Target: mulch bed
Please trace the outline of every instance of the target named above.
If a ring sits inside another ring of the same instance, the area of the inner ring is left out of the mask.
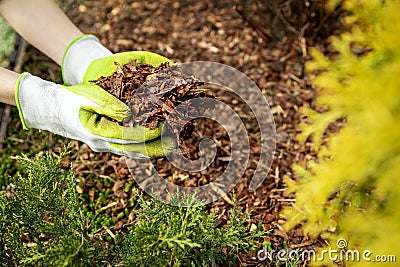
[[[95,0],[76,5],[70,5],[66,13],[83,32],[96,34],[103,44],[114,52],[145,50],[158,53],[176,62],[203,61],[213,61],[223,63],[240,70],[255,82],[269,102],[274,119],[277,133],[276,152],[270,171],[263,184],[254,193],[248,190],[250,179],[258,163],[260,150],[259,129],[255,120],[249,114],[248,109],[234,97],[222,96],[241,115],[249,132],[251,149],[250,160],[244,175],[234,189],[238,204],[246,213],[251,212],[252,225],[262,224],[265,230],[272,230],[265,238],[276,249],[282,248],[285,240],[289,247],[307,249],[320,246],[324,240],[310,238],[299,229],[287,232],[281,227],[285,220],[280,214],[283,207],[293,205],[295,201],[294,196],[285,194],[285,186],[281,179],[285,176],[295,180],[291,166],[295,163],[302,163],[315,157],[312,142],[306,142],[305,146],[300,146],[295,138],[299,132],[298,125],[306,120],[299,112],[299,108],[312,106],[315,95],[309,76],[304,73],[305,62],[310,59],[309,50],[312,45],[325,52],[330,52],[326,38],[330,35],[337,34],[341,28],[337,13],[329,15],[320,13],[321,9],[313,5],[302,13],[315,15],[300,18],[298,23],[289,19],[290,5],[284,5],[285,1],[265,1],[276,3],[272,7],[257,1],[184,1],[162,0],[152,3],[145,1],[128,1],[106,0],[101,5]],[[121,220],[117,218],[117,213],[124,210],[133,192],[124,190],[126,183],[132,183],[133,179],[123,158],[107,153],[94,153],[85,145],[75,141],[73,145],[77,150],[77,159],[73,164],[78,177],[94,173],[96,177],[107,177],[114,182],[112,193],[108,196],[107,201],[115,204],[104,210],[117,221],[113,231],[117,232],[134,219],[133,215]],[[230,143],[227,133],[215,122],[208,120],[199,120],[194,123],[192,139],[185,143],[192,149],[196,149],[201,137],[195,132],[202,131],[204,135],[214,136],[218,147],[218,159],[207,169],[195,174],[183,172],[172,166],[163,158],[152,162],[159,173],[171,182],[187,186],[196,186],[210,183],[226,166]],[[227,211],[232,205],[232,191],[227,196],[208,205],[208,209],[219,212],[218,227],[223,227],[230,221]],[[94,196],[93,187],[103,187],[93,177],[93,182],[81,183],[79,189],[81,194],[87,193]],[[241,265],[246,266],[261,264],[254,253],[241,255]],[[267,24],[269,18],[273,23],[273,28]]]

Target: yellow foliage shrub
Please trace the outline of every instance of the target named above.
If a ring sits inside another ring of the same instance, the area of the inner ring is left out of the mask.
[[[312,81],[319,93],[315,105],[328,108],[326,112],[320,113],[311,109],[303,109],[302,112],[309,117],[310,123],[301,126],[302,132],[298,139],[303,142],[311,135],[318,151],[318,162],[309,162],[304,166],[296,165],[294,168],[299,178],[298,184],[288,180],[288,190],[296,193],[296,207],[284,211],[288,220],[286,225],[289,229],[300,222],[304,222],[304,230],[314,235],[322,234],[328,241],[332,249],[337,248],[336,241],[343,238],[347,241],[346,250],[357,250],[360,254],[360,261],[348,259],[347,265],[364,266],[370,264],[377,265],[380,255],[386,256],[386,260],[400,260],[400,74],[400,1],[362,0],[346,0],[343,6],[351,13],[345,18],[351,30],[338,37],[332,37],[332,45],[338,53],[332,58],[328,58],[315,49],[312,53],[313,59],[307,66],[309,71],[321,71]],[[321,147],[321,139],[328,125],[341,117],[346,117],[347,124],[336,134],[329,136],[329,141]],[[326,263],[332,264],[331,260],[325,257]],[[365,259],[363,253],[369,254]]]

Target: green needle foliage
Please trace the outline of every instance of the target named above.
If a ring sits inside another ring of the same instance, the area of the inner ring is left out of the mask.
[[[216,214],[207,212],[202,205],[196,202],[196,198],[192,196],[181,196],[177,195],[172,197],[173,206],[154,199],[147,203],[141,196],[139,200],[140,210],[137,211],[136,225],[126,237],[120,254],[128,266],[213,266],[220,263],[235,262],[239,251],[246,252],[252,249],[257,249],[257,239],[265,235],[264,231],[259,229],[253,232],[249,232],[249,217],[242,214],[237,208],[235,198],[233,208],[230,215],[230,225],[224,229],[213,226],[217,220]]]
[[[230,225],[224,228],[218,228],[215,224],[217,220],[217,215],[206,210],[204,205],[200,205],[194,196],[178,195],[171,197],[175,205],[170,205],[142,195],[138,196],[138,202],[134,224],[128,227],[127,232],[115,246],[110,246],[113,236],[107,236],[108,242],[97,240],[84,214],[88,215],[78,197],[73,169],[62,168],[61,159],[67,155],[68,147],[57,156],[49,153],[39,154],[32,160],[25,156],[16,158],[19,163],[23,165],[28,175],[17,175],[8,179],[9,183],[6,190],[0,191],[0,266],[110,266],[114,264],[121,266],[209,266],[220,263],[234,263],[239,252],[246,252],[251,249],[257,249],[257,240],[266,233],[260,229],[251,232],[249,214],[244,216],[235,204],[230,212]]]
[[[44,266],[48,265],[61,266],[86,266],[94,263],[96,246],[92,245],[84,231],[84,220],[80,214],[80,207],[75,187],[74,176],[72,170],[64,170],[60,168],[60,160],[67,153],[65,149],[57,158],[48,154],[44,156],[38,156],[33,160],[23,157],[18,157],[19,162],[24,164],[28,172],[26,177],[19,176],[8,186],[8,190],[0,193],[0,252],[1,264],[8,266],[19,264],[24,265]]]
[[[313,82],[318,89],[317,106],[324,107],[327,111],[322,113],[309,109],[301,110],[308,117],[311,123],[303,126],[299,139],[304,142],[311,134],[319,153],[318,162],[308,162],[306,166],[294,166],[300,179],[298,184],[288,181],[289,189],[297,194],[296,209],[287,211],[288,220],[287,227],[292,227],[300,222],[305,221],[304,229],[315,235],[322,233],[330,241],[333,248],[339,238],[345,238],[348,243],[347,249],[358,249],[361,253],[365,250],[372,250],[372,259],[378,254],[400,256],[398,246],[400,239],[400,211],[397,207],[400,202],[400,185],[398,181],[400,170],[400,21],[400,2],[393,0],[389,1],[373,0],[344,0],[344,6],[349,12],[346,22],[352,30],[332,39],[332,45],[338,54],[330,58],[317,51],[313,51],[314,60],[308,64],[308,70],[320,72]],[[322,137],[328,125],[337,119],[346,117],[346,125],[336,134],[331,135],[327,143],[320,146]],[[362,261],[347,263],[362,266],[378,263]]]

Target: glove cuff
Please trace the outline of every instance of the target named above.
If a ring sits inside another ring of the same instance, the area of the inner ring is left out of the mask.
[[[19,114],[20,119],[24,130],[29,130],[29,127],[27,127],[26,123],[22,110],[20,100],[20,86],[22,83],[22,82],[26,76],[30,76],[30,74],[26,72],[25,72],[21,74],[20,75],[18,78],[15,89],[15,98],[16,104]]]
[[[64,54],[62,62],[62,72],[63,80],[65,85],[75,85],[83,83],[83,78],[86,71],[91,62],[96,59],[108,56],[112,54],[108,49],[104,47],[94,35],[83,35],[73,40],[68,46]]]

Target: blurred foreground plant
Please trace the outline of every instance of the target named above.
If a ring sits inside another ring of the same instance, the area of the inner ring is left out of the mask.
[[[317,107],[324,107],[327,111],[321,113],[311,109],[303,109],[302,113],[308,116],[310,124],[302,125],[302,133],[298,138],[303,143],[311,134],[317,150],[319,149],[318,162],[307,162],[307,166],[294,166],[299,178],[298,185],[287,179],[289,191],[296,192],[296,209],[286,210],[289,221],[286,225],[289,229],[300,222],[305,222],[304,230],[315,235],[323,233],[334,249],[338,238],[345,238],[348,243],[347,249],[359,249],[361,261],[348,262],[355,265],[378,264],[374,262],[362,261],[362,251],[367,250],[372,251],[371,260],[376,254],[393,255],[399,259],[400,255],[397,247],[400,241],[400,210],[396,207],[400,201],[400,184],[397,179],[400,172],[400,37],[400,1],[360,0],[349,0],[344,2],[344,6],[350,13],[345,22],[351,26],[352,30],[332,39],[332,45],[338,54],[329,58],[314,49],[313,54],[314,60],[308,63],[308,70],[321,72],[312,82],[318,89]],[[346,125],[336,134],[329,136],[329,141],[321,146],[322,137],[329,124],[342,117],[346,118]]]

